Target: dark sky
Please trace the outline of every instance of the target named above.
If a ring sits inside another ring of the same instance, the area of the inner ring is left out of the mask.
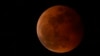
[[[16,19],[14,15],[15,15],[15,11],[14,7],[16,6],[14,6],[12,1],[8,1],[5,0],[1,1],[0,2],[0,8],[1,6],[0,15],[0,45],[1,49],[0,47],[1,56],[3,55],[6,56],[6,55],[15,56],[16,54],[16,38],[15,40],[16,36],[16,22],[15,21]]]
[[[17,18],[18,20],[18,22],[16,22],[18,26],[18,28],[16,27],[15,29],[21,29],[17,31],[22,34],[18,37],[22,37],[21,44],[22,45],[18,45],[18,52],[20,52],[21,51],[23,55],[34,56],[89,56],[98,54],[98,48],[99,40],[100,40],[96,35],[97,28],[96,24],[97,18],[97,13],[98,9],[97,11],[98,6],[96,1],[95,0],[90,2],[90,1],[78,1],[74,0],[76,1],[59,0],[61,1],[57,0],[50,1],[46,0],[47,1],[43,0],[34,0],[30,1],[26,0],[28,1],[22,0],[16,0],[16,7],[15,5],[16,11],[15,9],[16,15],[15,17],[13,15],[13,18],[14,22],[11,21],[12,19],[10,19],[10,22],[3,20],[6,22],[5,24],[6,26],[6,23],[8,23],[6,27],[10,24],[10,26],[14,25],[15,27],[14,23],[15,25],[14,21],[16,21],[16,19],[14,18]],[[36,33],[36,25],[39,17],[43,11],[52,6],[54,5],[65,5],[70,7],[76,10],[80,15],[84,25],[84,34],[83,38],[84,37],[81,43],[77,48],[70,52],[69,53],[59,54],[51,52],[46,49],[42,45],[39,41]],[[8,6],[11,6],[6,4],[5,6],[6,6],[5,10],[3,10],[4,12],[3,17],[5,18],[9,18],[11,17],[12,18],[11,15],[12,15],[14,14],[11,14],[15,12],[12,11],[13,9]],[[12,36],[10,35],[16,36],[16,33],[12,33],[15,32],[15,31],[13,27],[7,27],[9,28],[4,28],[8,30],[6,30],[6,34],[4,35],[8,36]],[[10,32],[12,32],[7,35],[8,32],[12,31]],[[8,42],[13,44],[15,43],[12,42]],[[10,45],[11,47],[15,45]],[[12,5],[11,5],[12,7],[14,6]],[[4,25],[3,23],[2,25]]]

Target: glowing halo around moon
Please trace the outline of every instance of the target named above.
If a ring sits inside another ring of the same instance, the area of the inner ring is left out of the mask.
[[[83,35],[83,28],[82,23],[80,17],[77,12],[73,10],[73,9],[66,6],[60,5],[55,5],[57,6],[53,6],[44,11],[39,18],[38,22],[37,23],[36,29],[37,31],[37,35],[39,40],[44,47],[50,51],[57,53],[62,53],[69,52],[71,51],[79,45],[82,39]]]

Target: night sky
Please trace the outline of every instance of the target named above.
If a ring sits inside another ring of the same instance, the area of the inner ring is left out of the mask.
[[[54,1],[50,0],[51,1],[45,0],[47,1],[41,0],[26,1],[24,0],[16,0],[16,5],[14,5],[15,3],[11,1],[2,1],[2,12],[1,10],[2,14],[2,17],[0,19],[0,25],[1,31],[0,29],[0,34],[3,40],[1,43],[2,43],[3,50],[4,54],[10,55],[12,56],[16,56],[16,54],[17,52],[23,55],[34,56],[88,56],[93,55],[97,56],[98,54],[99,39],[100,41],[99,37],[98,39],[96,32],[97,34],[97,21],[96,23],[97,19],[97,10],[98,12],[97,7],[98,7],[97,4],[99,4],[95,1],[80,1],[82,0],[78,1],[74,0],[70,1],[64,0],[52,0]],[[82,41],[79,46],[72,51],[67,53],[60,54],[51,52],[44,47],[42,45],[38,39],[36,32],[36,25],[39,17],[43,12],[44,11],[48,8],[54,5],[65,5],[70,7],[76,10],[77,12],[81,17],[82,22],[84,26],[84,35]],[[17,38],[18,40],[16,43]],[[18,43],[17,45],[15,44]],[[16,34],[17,32],[18,34]],[[16,36],[18,35],[18,37]]]
[[[15,56],[16,54],[16,22],[15,11],[14,7],[15,7],[11,1],[10,1],[2,0],[4,1],[0,1],[0,10],[1,8],[0,13],[0,48],[1,46],[0,50],[1,54],[0,52],[0,56],[6,56],[10,55],[11,56]]]

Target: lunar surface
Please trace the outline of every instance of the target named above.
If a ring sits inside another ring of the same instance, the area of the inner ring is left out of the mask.
[[[53,6],[44,11],[39,18],[39,21],[38,19],[36,30],[37,28],[37,35],[39,40],[44,47],[50,51],[58,53],[62,53],[69,52],[76,48],[80,43],[82,39],[83,35],[83,28],[82,23],[80,17],[76,11],[71,8],[70,8],[66,6],[60,5],[55,5],[57,6]]]

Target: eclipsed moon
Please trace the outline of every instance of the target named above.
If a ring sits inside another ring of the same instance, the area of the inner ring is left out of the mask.
[[[58,53],[63,53],[68,52],[72,50],[77,47],[80,43],[81,39],[82,41],[83,33],[83,28],[82,23],[80,17],[76,11],[71,8],[70,8],[66,6],[61,5],[58,5],[51,7],[44,11],[39,18],[38,22],[37,23],[37,29],[36,27],[37,31],[37,35],[39,40],[44,47],[50,51]]]

